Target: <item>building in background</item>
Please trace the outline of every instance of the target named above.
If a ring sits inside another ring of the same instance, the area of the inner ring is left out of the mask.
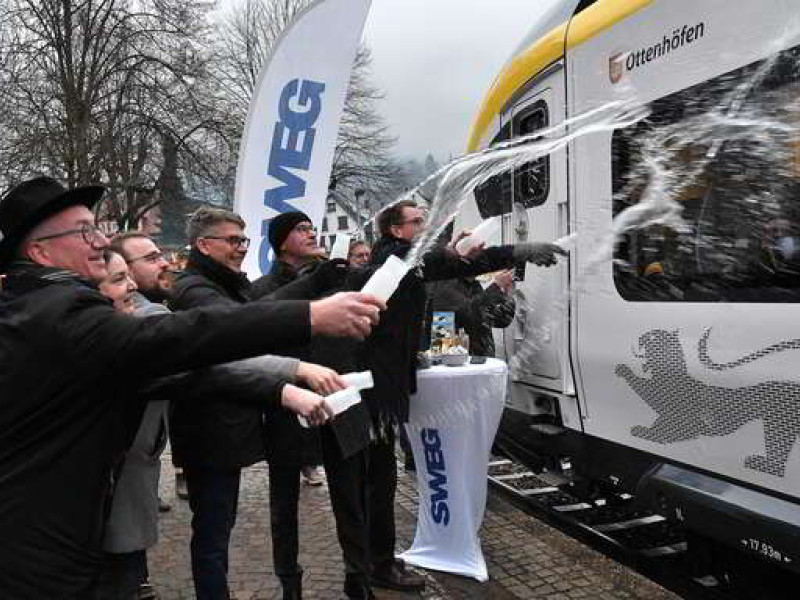
[[[356,207],[337,202],[334,198],[329,197],[326,204],[326,208],[320,229],[318,232],[320,245],[330,252],[338,234],[348,234],[352,239],[365,241],[371,245],[374,240],[374,226],[371,211],[367,208],[368,204]]]

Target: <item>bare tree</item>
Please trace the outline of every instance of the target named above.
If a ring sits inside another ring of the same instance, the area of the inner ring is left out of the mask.
[[[216,155],[229,151],[221,110],[215,103],[215,95],[207,92],[205,19],[210,3],[187,0],[4,0],[0,9],[0,173],[7,185],[35,173],[46,173],[65,180],[70,187],[99,181],[111,188],[102,210],[124,229],[136,223],[141,214],[167,194],[154,193],[162,178],[166,149],[176,150],[185,167],[213,174],[219,163]]]
[[[339,202],[354,210],[355,190],[365,190],[368,197],[380,199],[393,197],[402,187],[400,183],[400,169],[390,154],[395,142],[377,109],[383,94],[370,82],[371,55],[368,48],[362,46],[358,51],[353,67],[334,156],[329,192]],[[257,87],[260,70],[281,33],[308,4],[311,0],[242,0],[223,21],[219,29],[217,74],[220,84],[220,92],[231,107],[232,126],[242,132],[252,94]]]
[[[105,218],[115,221],[121,230],[135,227],[144,212],[161,202],[174,212],[183,212],[184,184],[190,180],[197,189],[216,185],[230,195],[236,162],[236,149],[259,72],[275,40],[309,0],[244,0],[213,38],[206,18],[212,3],[195,0],[1,0],[0,5],[0,184],[6,186],[35,174],[50,174],[71,186],[101,182],[110,189],[100,210]],[[399,169],[389,156],[393,142],[376,109],[382,94],[369,83],[370,52],[362,47],[355,62],[333,166],[330,194],[351,207],[355,189],[365,189],[369,199],[394,194]]]
[[[342,116],[339,135],[336,146],[331,177],[330,193],[341,203],[351,204],[356,189],[364,189],[368,198],[391,201],[402,188],[402,170],[391,153],[395,141],[378,110],[378,103],[384,96],[370,81],[371,52],[365,47],[361,47],[356,56]]]

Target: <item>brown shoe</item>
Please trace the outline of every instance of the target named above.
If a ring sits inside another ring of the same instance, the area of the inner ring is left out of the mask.
[[[407,571],[403,562],[399,560],[395,560],[390,562],[375,565],[370,582],[373,587],[386,588],[401,591],[418,591],[424,589],[425,585],[425,581],[422,577]]]

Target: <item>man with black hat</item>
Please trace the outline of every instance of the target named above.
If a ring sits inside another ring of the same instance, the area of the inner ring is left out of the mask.
[[[336,423],[318,430],[301,428],[294,416],[284,413],[266,422],[270,485],[271,524],[275,570],[282,583],[285,598],[298,598],[302,569],[298,563],[298,520],[299,474],[301,466],[317,458],[307,450],[322,447],[322,458],[328,478],[329,492],[346,570],[344,590],[349,599],[368,599],[373,597],[369,584],[369,569],[364,478],[366,474],[365,447],[370,434],[370,419],[364,405],[358,404],[336,418]],[[341,285],[348,271],[345,261],[324,261],[324,251],[317,245],[316,234],[310,218],[301,211],[290,211],[278,215],[270,221],[268,235],[275,257],[271,272],[255,281],[251,288],[251,294],[255,299],[328,270],[328,290],[318,289],[318,295],[324,294]],[[288,351],[294,356],[333,368],[341,373],[355,371],[355,347],[351,341],[318,337],[310,343],[299,344]]]
[[[300,211],[289,211],[278,215],[269,222],[268,238],[273,249],[275,259],[271,273],[254,282],[253,293],[257,295],[264,295],[263,285],[273,290],[278,288],[310,270],[321,260],[325,258],[325,250],[318,245],[316,231],[308,215]]]
[[[220,307],[153,316],[146,320],[118,313],[93,285],[107,274],[103,253],[109,242],[95,224],[93,209],[105,190],[97,185],[68,190],[51,178],[41,177],[19,184],[0,199],[0,272],[7,272],[7,282],[0,296],[0,503],[0,595],[11,598],[87,598],[101,563],[101,543],[118,460],[131,442],[144,410],[138,389],[154,378],[279,350],[290,340],[307,340],[313,334],[365,336],[376,321],[381,302],[366,295],[344,294],[316,302],[269,302],[240,307]],[[286,406],[318,423],[326,419],[323,398],[276,380],[263,403]]]

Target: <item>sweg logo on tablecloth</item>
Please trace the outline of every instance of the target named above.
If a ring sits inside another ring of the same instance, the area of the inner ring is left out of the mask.
[[[308,170],[310,166],[316,131],[314,127],[322,110],[322,95],[325,89],[325,84],[309,80],[293,79],[286,84],[282,91],[279,102],[279,120],[275,124],[269,158],[268,169],[269,175],[279,180],[283,185],[265,191],[264,204],[280,213],[297,210],[286,201],[305,196],[306,183],[304,179],[288,169]],[[269,271],[269,256],[270,245],[267,238],[270,218],[262,220],[261,241],[259,249],[259,266],[263,274]],[[289,103],[295,99],[295,106],[305,110],[295,110]]]
[[[422,429],[421,435],[427,471],[429,475],[428,484],[431,492],[430,501],[430,507],[431,515],[435,523],[448,526],[450,518],[450,511],[447,503],[448,492],[445,486],[447,482],[446,469],[444,457],[441,447],[441,439],[437,429]]]

